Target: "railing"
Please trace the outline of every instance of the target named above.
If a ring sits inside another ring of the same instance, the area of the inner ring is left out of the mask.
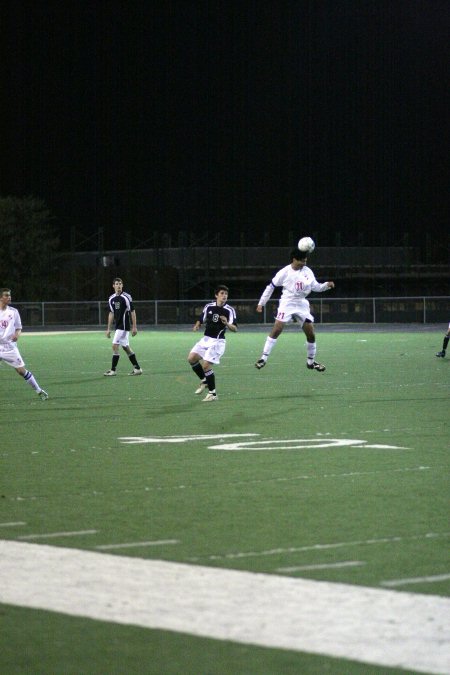
[[[309,298],[311,309],[317,323],[447,323],[450,319],[450,296],[417,297],[333,298],[325,296]],[[52,328],[57,327],[106,327],[108,304],[102,301],[80,302],[33,302],[13,303],[21,313],[23,325],[27,327]],[[208,299],[199,299],[186,301],[171,300],[134,301],[139,326],[167,326],[193,323]],[[241,299],[230,302],[236,310],[239,324],[260,324],[272,323],[279,300],[272,300],[265,306],[262,315],[256,312],[257,299]]]

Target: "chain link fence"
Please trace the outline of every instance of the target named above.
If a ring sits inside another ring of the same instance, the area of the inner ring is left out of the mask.
[[[317,323],[365,323],[369,324],[386,323],[447,323],[450,319],[450,296],[435,296],[433,297],[397,297],[341,298],[317,297],[309,298],[313,315]],[[23,325],[31,328],[82,327],[93,327],[106,326],[108,311],[108,305],[103,301],[76,302],[31,302],[13,303],[21,313]],[[209,299],[199,299],[186,301],[172,300],[151,300],[134,302],[139,326],[169,326],[193,323]],[[269,300],[262,315],[255,311],[259,299],[240,299],[231,303],[236,309],[239,324],[259,324],[272,323],[277,310],[278,300]]]

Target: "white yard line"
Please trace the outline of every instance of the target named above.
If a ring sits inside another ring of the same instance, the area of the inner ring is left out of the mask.
[[[226,560],[253,557],[263,557],[283,554],[284,555],[288,554],[314,550],[323,550],[361,546],[390,544],[404,541],[419,540],[432,540],[450,537],[450,532],[442,533],[428,533],[420,535],[402,536],[396,536],[372,539],[329,543],[318,543],[309,545],[294,547],[279,548],[256,551],[229,552],[227,553],[207,555],[199,557],[190,557],[189,560],[193,562],[204,560]]]
[[[22,535],[18,537],[19,540],[36,539],[42,539],[64,537],[68,537],[86,535],[95,534],[99,531],[95,530],[84,530],[82,531],[70,531],[64,532],[42,533],[30,534],[26,535]]]
[[[168,539],[166,540],[159,540],[140,542],[134,542],[118,544],[114,544],[100,545],[94,547],[99,550],[108,550],[130,548],[165,545],[174,545],[180,543],[180,541],[175,539]]]
[[[281,567],[276,569],[277,572],[286,573],[301,571],[318,570],[338,568],[353,567],[362,566],[366,564],[364,561],[341,561],[343,562],[331,563],[313,564],[297,566],[287,567]]]
[[[26,525],[26,522],[20,521],[16,521],[18,522],[6,522],[0,523],[0,527],[7,527],[22,526]]]
[[[431,576],[398,579],[382,581],[380,582],[382,586],[391,587],[395,587],[405,585],[414,584],[431,583],[449,580],[450,578],[450,573]]]
[[[450,674],[450,599],[440,597],[278,576],[128,557],[13,541],[0,541],[0,602],[118,623],[179,632],[221,640],[318,654],[434,674]]]

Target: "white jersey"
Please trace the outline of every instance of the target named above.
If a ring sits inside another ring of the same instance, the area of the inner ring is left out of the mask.
[[[0,345],[6,345],[10,343],[16,331],[22,329],[22,325],[20,315],[17,309],[8,306],[4,310],[0,310]]]
[[[270,283],[263,292],[258,304],[264,306],[272,295],[275,288],[282,287],[281,299],[285,301],[295,302],[305,299],[312,291],[317,292],[323,292],[329,289],[327,282],[321,283],[317,281],[313,272],[309,267],[305,266],[298,270],[293,270],[291,263],[277,272]]]

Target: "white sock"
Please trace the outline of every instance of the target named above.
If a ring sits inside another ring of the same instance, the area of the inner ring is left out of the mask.
[[[308,341],[307,346],[307,361],[310,365],[314,362],[317,350],[316,343],[309,343]]]
[[[42,390],[41,389],[36,380],[34,376],[31,372],[32,371],[27,371],[23,377],[28,384],[30,384],[35,391],[39,392]]]
[[[263,350],[262,359],[266,361],[276,343],[276,338],[267,337],[265,343]]]

